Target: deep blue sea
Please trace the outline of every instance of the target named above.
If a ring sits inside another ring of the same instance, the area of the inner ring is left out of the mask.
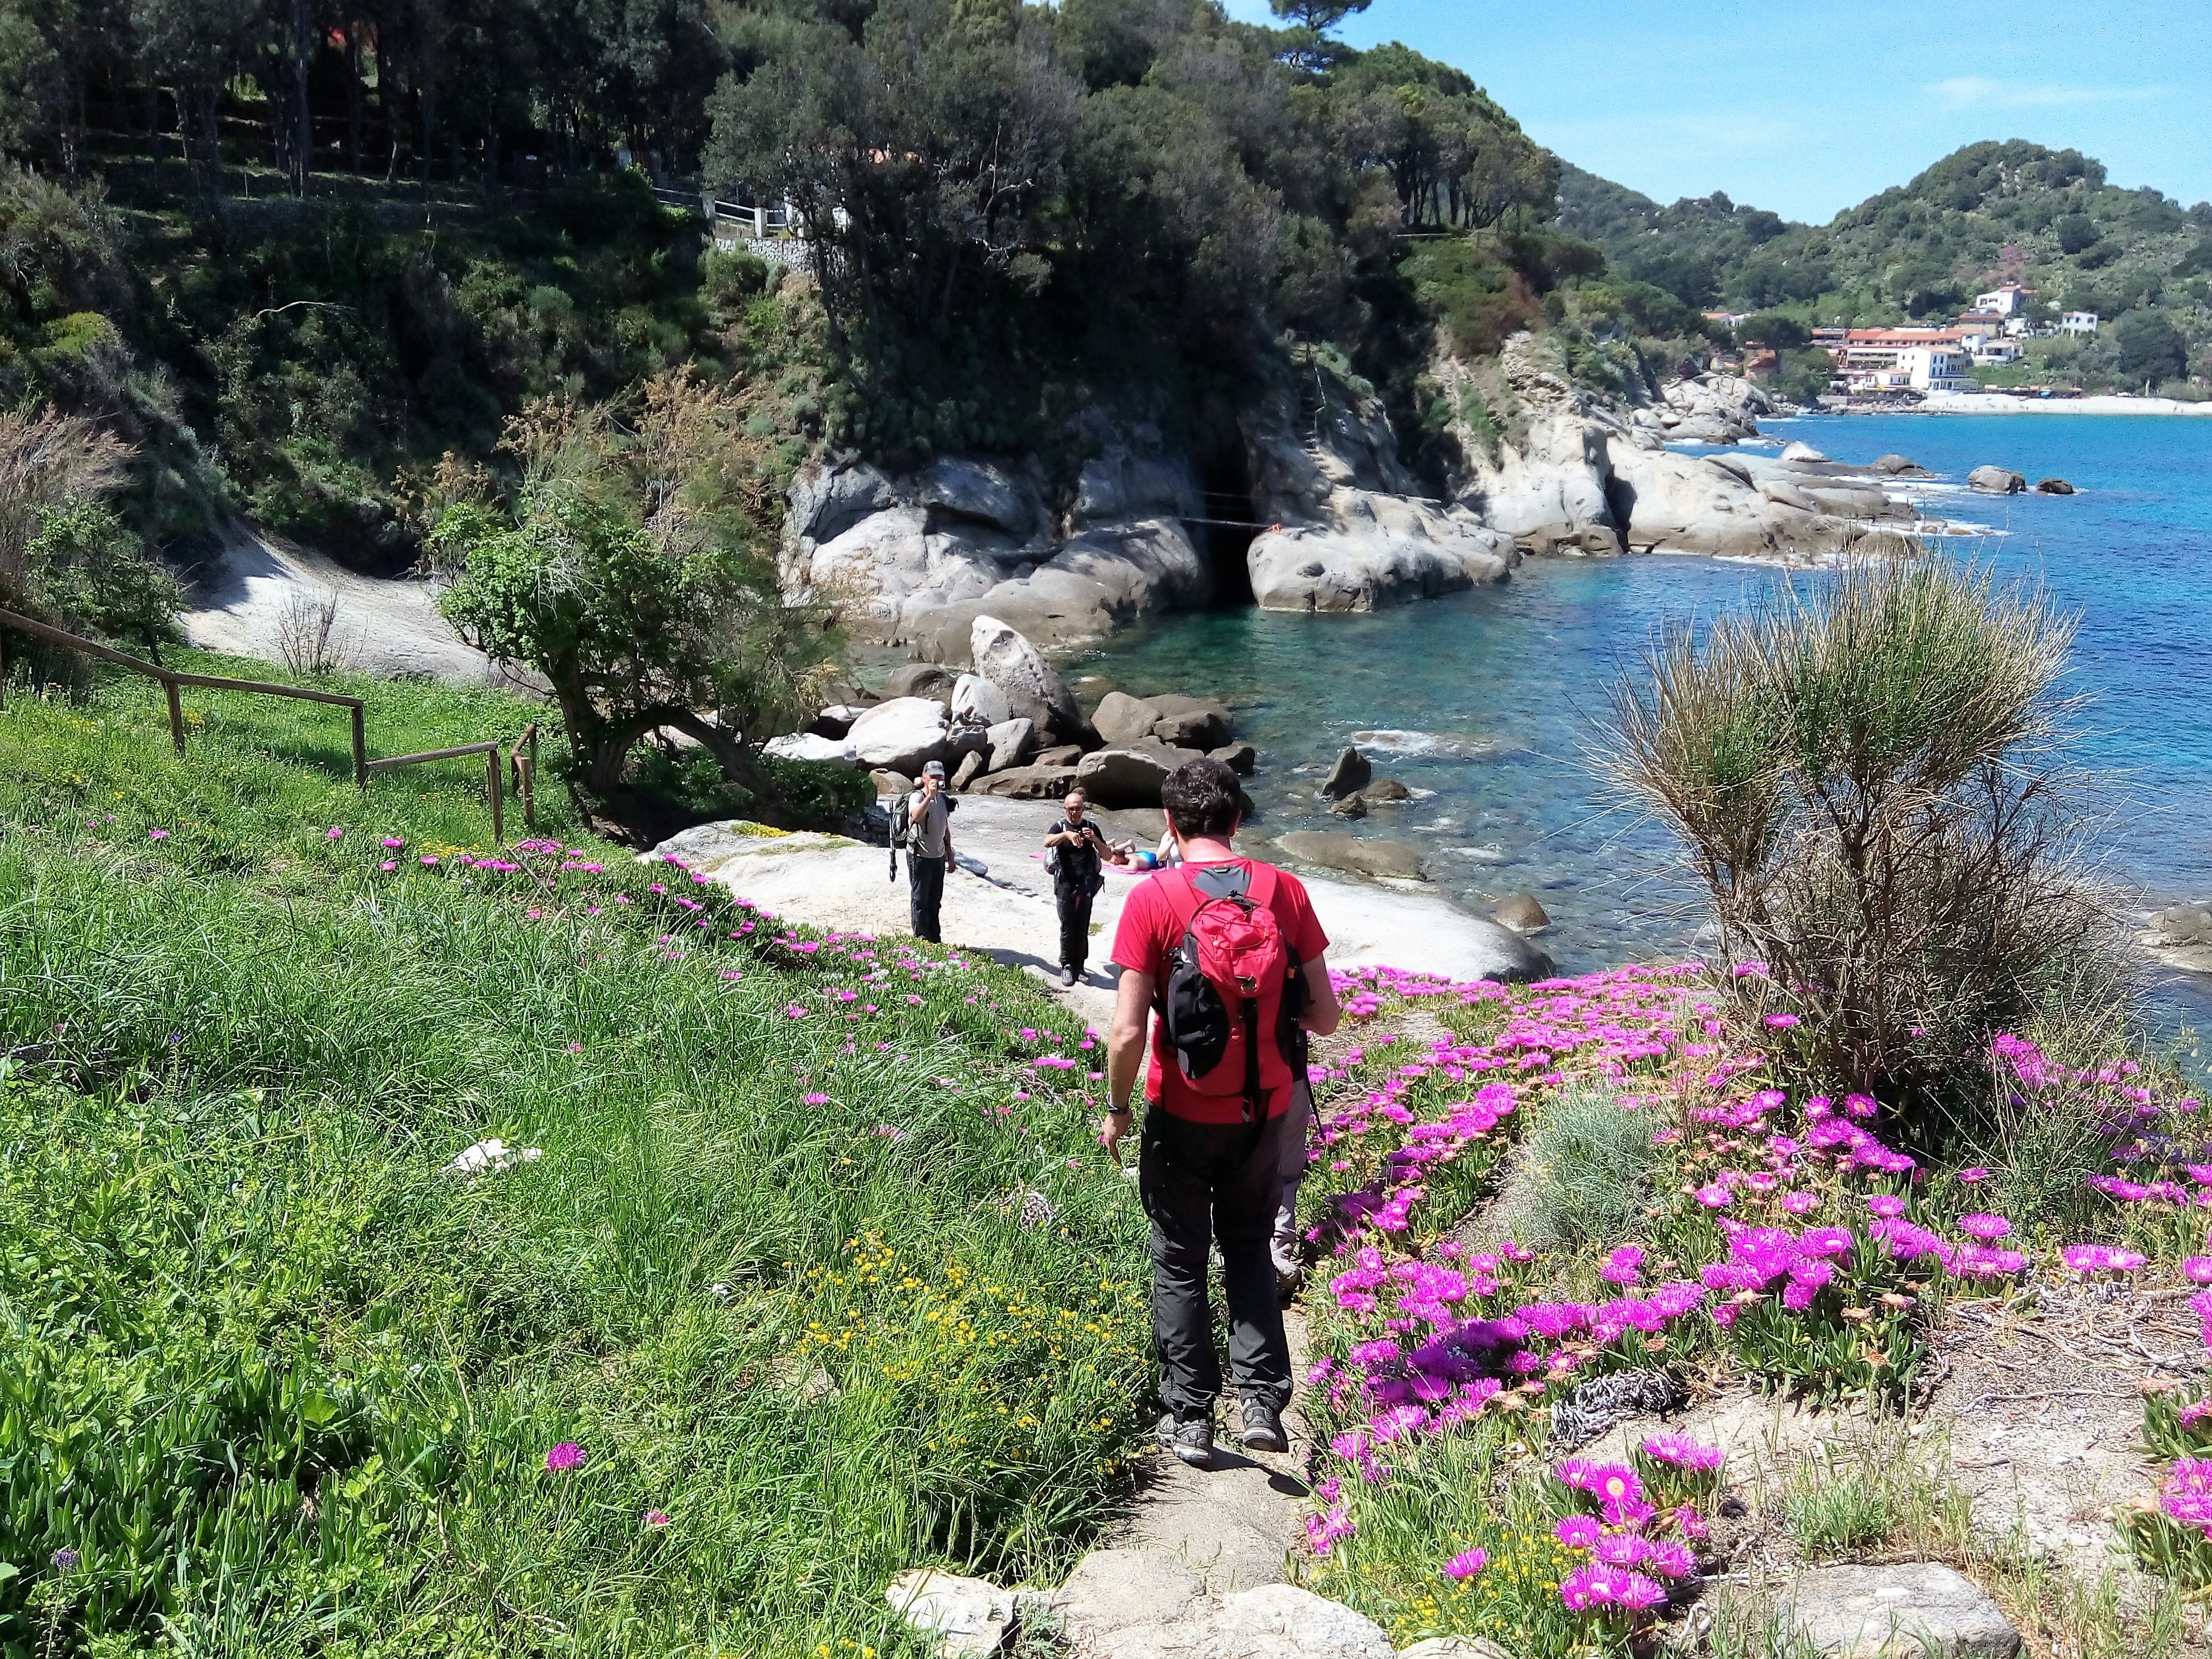
[[[1661,555],[1589,561],[1530,560],[1504,586],[1366,617],[1297,617],[1236,609],[1176,618],[1086,654],[1074,667],[1139,695],[1173,690],[1220,696],[1239,708],[1239,734],[1259,745],[1262,766],[1251,787],[1267,833],[1320,826],[1410,841],[1426,849],[1433,878],[1473,904],[1521,890],[1536,893],[1555,921],[1543,942],[1571,972],[1689,950],[1695,926],[1656,826],[1607,792],[1588,759],[1609,682],[1664,620],[1733,605],[1782,578],[1763,566]],[[2052,416],[1825,417],[1771,424],[1777,436],[1803,439],[1840,462],[1901,452],[1939,475],[1928,494],[1932,515],[1975,522],[1996,533],[1950,544],[1957,554],[1992,562],[2002,580],[2036,582],[2081,620],[2069,687],[2090,700],[2079,718],[2082,758],[2112,775],[2121,806],[2101,836],[2106,861],[2145,907],[2212,895],[2212,418]],[[1420,797],[1348,827],[1319,811],[1313,790],[1334,753],[1354,741]],[[1965,473],[1984,462],[2072,482],[2076,495],[1993,498],[1966,494]],[[2166,1017],[2202,1024],[2212,1012],[2203,986],[2166,980],[2156,994]]]

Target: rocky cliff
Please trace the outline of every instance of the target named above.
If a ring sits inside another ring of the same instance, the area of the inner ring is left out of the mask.
[[[1524,556],[1684,552],[1808,563],[1850,551],[1898,551],[1917,514],[1904,479],[1835,465],[1799,444],[1781,454],[1686,455],[1668,443],[1751,439],[1772,404],[1749,382],[1714,377],[1602,395],[1571,379],[1553,339],[1522,333],[1495,359],[1472,365],[1440,353],[1430,367],[1459,457],[1442,496],[1426,490],[1406,465],[1382,404],[1363,384],[1316,361],[1251,400],[1237,423],[1249,504],[1206,490],[1194,460],[1150,425],[1092,416],[1071,447],[1088,458],[1056,479],[1038,458],[948,457],[897,476],[863,463],[812,463],[790,487],[782,573],[789,593],[832,604],[860,632],[932,661],[963,661],[976,617],[1000,617],[1048,649],[1094,640],[1148,614],[1208,604],[1224,574],[1209,562],[1209,526],[1251,530],[1243,561],[1255,604],[1278,611],[1366,611],[1505,579]]]

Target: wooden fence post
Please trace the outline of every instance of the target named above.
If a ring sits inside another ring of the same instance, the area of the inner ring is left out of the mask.
[[[487,751],[487,787],[495,845],[504,845],[503,826],[502,775],[503,768],[498,744],[495,743]]]
[[[179,687],[174,678],[164,677],[162,681],[167,698],[168,714],[174,748],[180,757],[185,753],[185,730]]]
[[[351,740],[356,787],[365,792],[368,780],[365,729],[365,712],[362,705],[356,703],[350,709]]]

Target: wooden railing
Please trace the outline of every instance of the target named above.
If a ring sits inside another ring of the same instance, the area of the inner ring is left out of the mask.
[[[362,698],[325,690],[173,670],[0,607],[0,709],[3,709],[7,674],[5,637],[9,629],[161,681],[165,691],[173,741],[179,757],[186,752],[186,733],[179,690],[183,687],[245,692],[342,706],[349,711],[353,769],[356,786],[365,791],[371,773],[481,753],[486,756],[486,790],[495,843],[503,843],[503,784],[501,753],[506,740],[496,739],[432,751],[371,760],[367,756],[365,704]],[[526,827],[534,829],[534,789],[538,727],[534,721],[514,741],[511,759],[524,805]]]
[[[4,632],[8,629],[68,648],[161,681],[165,690],[173,744],[179,756],[185,754],[187,740],[179,688],[185,686],[266,695],[345,707],[349,710],[354,769],[356,784],[365,788],[368,769],[366,750],[365,705],[361,698],[317,690],[179,672],[131,655],[0,607],[0,697],[4,697],[5,671]]]

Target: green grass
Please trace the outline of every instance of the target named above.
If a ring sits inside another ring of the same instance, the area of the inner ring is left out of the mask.
[[[124,1651],[155,1642],[223,1654],[490,1652],[849,1654],[920,1650],[881,1600],[891,1573],[921,1561],[1042,1581],[1064,1568],[1106,1511],[1146,1395],[1139,1217],[1130,1189],[1088,1141],[1088,1103],[1024,1064],[1017,1028],[1069,1025],[1014,975],[945,955],[796,938],[676,876],[576,839],[565,800],[548,791],[540,826],[585,855],[465,864],[491,848],[479,774],[419,769],[353,790],[341,713],[227,694],[187,695],[198,720],[181,762],[146,685],[123,681],[77,708],[13,693],[0,721],[0,1048],[51,1044],[41,1063],[0,1062],[0,1559],[1,1652]],[[424,749],[520,729],[525,707],[492,693],[368,684],[372,752]],[[441,1172],[460,1148],[491,1134],[544,1156],[469,1184]],[[1019,1198],[1042,1193],[1054,1218],[1025,1230]],[[549,1449],[580,1444],[580,1468],[550,1471]]]

